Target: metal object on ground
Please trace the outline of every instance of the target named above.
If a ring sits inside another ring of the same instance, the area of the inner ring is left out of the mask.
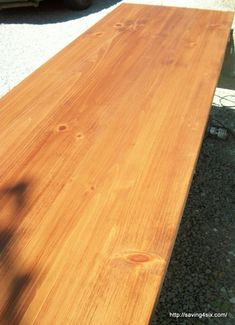
[[[218,138],[222,140],[226,140],[228,136],[228,133],[227,129],[213,126],[211,126],[208,131],[210,136]]]

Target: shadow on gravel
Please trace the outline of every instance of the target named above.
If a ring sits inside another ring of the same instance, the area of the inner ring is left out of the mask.
[[[33,25],[50,24],[64,22],[81,18],[82,17],[87,16],[108,8],[113,5],[118,4],[122,0],[94,0],[92,5],[88,9],[79,11],[71,10],[67,9],[62,3],[62,1],[45,0],[37,7],[28,7],[9,9],[0,11],[0,23],[9,24],[35,24]]]
[[[235,221],[234,209],[235,205],[235,138],[231,134],[226,141],[219,140],[205,136],[196,170],[184,213],[170,263],[158,303],[154,311],[150,325],[193,324],[213,324],[230,325],[235,324]],[[235,126],[235,110],[224,108],[212,108],[211,118],[218,120],[233,130]],[[216,313],[228,313],[227,318],[180,318],[170,317],[170,313],[182,313],[180,312],[193,313],[211,312]]]
[[[235,49],[234,38],[233,34],[234,34],[233,30],[231,30],[230,35],[229,42],[228,42],[226,50],[223,64],[220,77],[218,83],[218,87],[226,89],[235,90]]]

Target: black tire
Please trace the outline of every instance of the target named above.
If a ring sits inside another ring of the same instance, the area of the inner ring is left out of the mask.
[[[83,10],[88,8],[91,5],[92,1],[93,0],[64,0],[65,5],[71,9],[79,10]]]

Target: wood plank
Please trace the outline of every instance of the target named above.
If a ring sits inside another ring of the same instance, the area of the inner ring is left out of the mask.
[[[0,249],[0,306],[2,323],[33,324],[119,324],[147,324],[156,298],[160,291],[179,225],[206,124],[213,94],[219,74],[233,15],[232,13],[178,8],[123,4],[68,46],[0,100]]]

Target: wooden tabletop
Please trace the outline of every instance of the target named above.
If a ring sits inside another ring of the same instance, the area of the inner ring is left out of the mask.
[[[156,298],[159,294],[176,236],[203,136],[213,94],[220,71],[233,13],[152,6],[123,4],[59,53],[0,100],[0,300],[1,324],[25,324],[138,325],[147,324]]]

